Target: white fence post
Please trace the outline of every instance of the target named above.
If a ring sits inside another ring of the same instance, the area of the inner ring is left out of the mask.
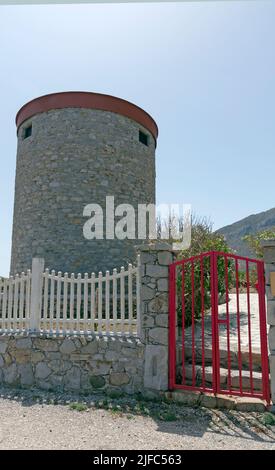
[[[31,292],[31,297],[30,320],[30,330],[34,331],[38,331],[40,326],[41,311],[42,301],[42,287],[44,267],[44,258],[33,258],[32,263],[32,269]]]

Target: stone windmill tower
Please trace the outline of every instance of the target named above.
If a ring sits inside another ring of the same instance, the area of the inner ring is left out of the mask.
[[[92,202],[98,204],[105,210],[107,196],[114,196],[115,205],[130,204],[137,210],[137,205],[155,203],[155,151],[158,132],[156,123],[145,111],[133,104],[118,98],[102,94],[82,92],[64,92],[39,97],[25,104],[19,111],[16,117],[18,141],[13,232],[11,270],[12,275],[30,268],[32,257],[43,257],[47,268],[69,272],[87,272],[111,269],[135,260],[135,247],[140,241],[133,239],[100,239],[87,240],[83,235],[83,227],[87,219],[83,215],[84,207]]]

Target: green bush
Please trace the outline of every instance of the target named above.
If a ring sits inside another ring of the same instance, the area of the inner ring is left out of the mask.
[[[264,230],[260,231],[253,235],[250,234],[243,237],[242,240],[243,240],[248,243],[248,244],[257,257],[262,258],[263,256],[263,250],[261,246],[261,242],[265,240],[271,239],[275,239],[275,227],[271,227],[271,228]]]

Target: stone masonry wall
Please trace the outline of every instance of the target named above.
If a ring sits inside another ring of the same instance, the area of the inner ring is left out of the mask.
[[[130,204],[134,207],[137,215],[137,204],[155,203],[155,139],[149,132],[135,121],[116,113],[92,109],[66,108],[38,114],[22,124],[18,131],[18,141],[11,269],[11,275],[30,269],[32,258],[45,258],[45,267],[56,271],[80,273],[113,270],[136,260],[135,244],[139,243],[137,239],[100,239],[86,240],[83,235],[83,227],[88,218],[83,216],[83,208],[89,204],[98,204],[103,208],[105,222],[105,196],[114,196],[114,206],[125,203]],[[139,141],[139,129],[149,137],[148,147]],[[32,123],[32,135],[24,139],[24,129]]]
[[[36,387],[47,390],[73,391],[91,392],[95,390],[116,389],[128,393],[133,393],[141,390],[143,381],[143,365],[144,347],[138,339],[132,338],[122,338],[102,336],[87,337],[57,338],[24,336],[0,335],[0,384],[16,387]]]
[[[145,345],[144,386],[145,389],[164,391],[168,391],[168,316],[169,306],[168,301],[169,279],[169,265],[173,262],[176,255],[171,249],[171,245],[165,242],[157,242],[139,247],[141,258],[141,339]]]
[[[141,295],[141,305],[140,322],[138,329],[139,339],[135,336],[129,337],[101,335],[68,337],[62,338],[37,335],[0,335],[0,383],[11,386],[30,387],[34,386],[44,389],[90,392],[94,390],[117,389],[126,393],[133,393],[137,392],[158,394],[168,390],[168,309],[169,265],[175,260],[175,254],[168,243],[160,242],[151,243],[137,248],[141,256],[140,273],[141,281],[140,291]]]
[[[270,240],[262,243],[263,250],[264,254],[265,270],[266,287],[267,307],[267,322],[269,326],[268,338],[269,348],[270,375],[271,379],[271,393],[273,405],[275,402],[275,296],[273,296],[271,290],[270,273],[275,271],[275,240]]]

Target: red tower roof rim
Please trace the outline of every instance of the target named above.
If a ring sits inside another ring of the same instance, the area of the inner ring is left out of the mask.
[[[136,105],[126,100],[109,95],[91,92],[81,92],[71,91],[69,92],[62,92],[45,95],[31,100],[21,107],[16,116],[16,122],[17,130],[23,122],[37,114],[49,111],[54,109],[73,108],[71,107],[79,108],[94,109],[112,112],[125,116],[137,122],[149,131],[157,141],[158,133],[158,128],[156,123],[152,117],[145,111]]]

